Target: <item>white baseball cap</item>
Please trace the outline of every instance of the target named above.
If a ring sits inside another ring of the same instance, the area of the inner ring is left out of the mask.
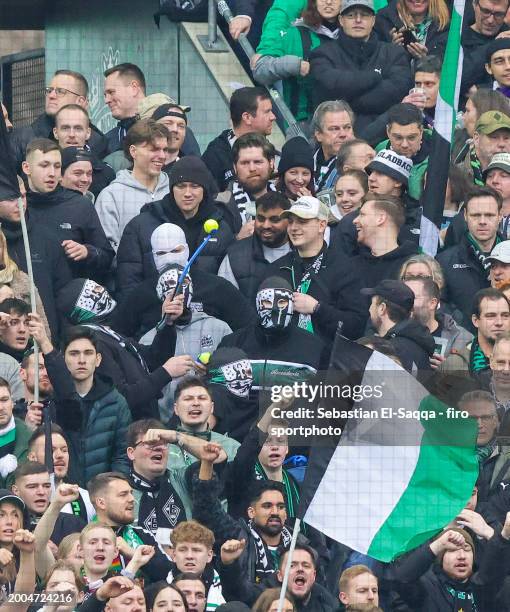
[[[510,240],[505,240],[496,245],[493,249],[490,255],[487,259],[490,260],[498,261],[505,264],[510,264]]]
[[[310,219],[329,220],[329,208],[317,198],[312,196],[303,196],[299,198],[292,204],[290,209],[285,211],[281,215],[281,217],[287,217],[291,215],[295,215],[303,219]]]

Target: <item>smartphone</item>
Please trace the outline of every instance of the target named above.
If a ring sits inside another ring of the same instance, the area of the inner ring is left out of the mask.
[[[414,33],[411,29],[405,28],[400,31],[401,32],[403,36],[403,44],[404,46],[408,46],[409,44],[418,42],[418,41]]]

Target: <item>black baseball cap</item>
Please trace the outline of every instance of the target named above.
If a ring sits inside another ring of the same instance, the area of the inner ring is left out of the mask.
[[[24,512],[26,508],[25,503],[22,498],[16,495],[11,491],[6,489],[0,489],[0,504],[8,502],[13,504],[17,506]]]
[[[93,165],[93,158],[92,154],[89,150],[82,147],[76,147],[73,146],[62,149],[62,173],[72,164],[76,162],[85,161],[90,161]]]
[[[385,300],[403,308],[408,312],[412,310],[414,303],[414,294],[410,288],[402,281],[389,279],[385,279],[372,288],[367,288],[361,289],[361,294],[367,296],[379,296]]]

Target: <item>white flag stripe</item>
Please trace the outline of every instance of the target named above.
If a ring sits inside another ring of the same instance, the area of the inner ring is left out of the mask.
[[[408,485],[414,472],[420,452],[423,428],[419,420],[387,418],[349,419],[345,429],[304,517],[304,521],[333,538],[360,552],[366,553],[374,537],[392,512]],[[374,351],[366,363],[362,385],[373,387],[384,379],[383,405],[377,397],[366,398],[355,407],[380,413],[382,407],[402,407],[408,410],[417,409],[427,392],[412,376],[404,376],[404,370],[388,357]]]
[[[415,469],[420,452],[420,445],[403,447],[383,446],[344,446],[340,444],[333,455],[328,468],[304,517],[304,521],[322,532],[361,553],[367,553],[372,542],[380,528],[390,515],[404,492],[407,488]]]

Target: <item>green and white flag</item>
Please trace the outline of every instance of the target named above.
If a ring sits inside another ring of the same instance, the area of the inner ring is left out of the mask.
[[[389,358],[368,348],[351,342],[337,334],[327,379],[329,394],[333,387],[344,388],[346,380],[353,393],[342,392],[344,397],[351,397],[353,401],[329,400],[320,404],[316,414],[329,410],[330,440],[315,439],[302,492],[298,517],[331,538],[385,563],[420,545],[435,535],[460,513],[471,496],[478,474],[478,460],[476,454],[477,425],[473,419],[457,413],[430,393],[411,375]]]
[[[443,62],[438,96],[436,106],[431,150],[427,173],[427,182],[422,200],[423,210],[420,231],[420,246],[423,252],[435,257],[437,252],[447,184],[452,137],[458,109],[459,94],[462,77],[463,55],[461,39],[465,0],[455,0],[451,20],[447,45]]]

